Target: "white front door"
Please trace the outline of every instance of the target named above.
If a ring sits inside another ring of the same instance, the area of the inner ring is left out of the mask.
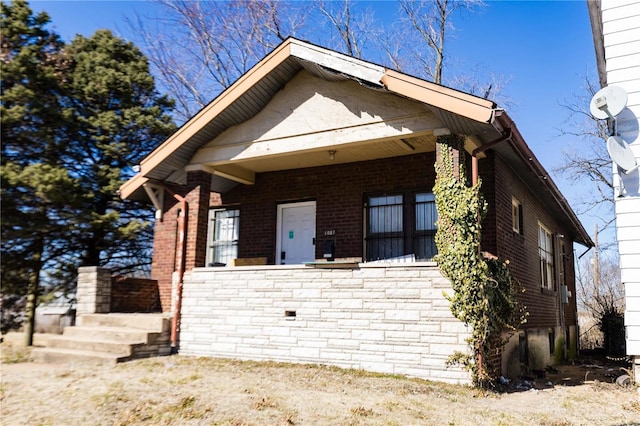
[[[278,206],[277,248],[276,259],[276,264],[299,264],[307,262],[311,262],[315,260],[315,237],[316,205],[315,201],[286,204],[282,204]]]

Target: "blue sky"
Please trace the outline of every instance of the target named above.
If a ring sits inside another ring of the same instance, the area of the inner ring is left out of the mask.
[[[533,151],[549,172],[561,163],[561,153],[579,144],[575,138],[556,136],[568,117],[568,112],[560,106],[561,102],[572,99],[582,88],[582,77],[586,74],[595,75],[595,57],[586,1],[486,1],[487,6],[479,13],[466,14],[455,21],[456,31],[448,43],[450,67],[455,66],[459,69],[479,67],[511,79],[504,92],[514,104],[506,108]],[[77,32],[88,37],[98,28],[109,28],[122,37],[128,38],[127,17],[132,18],[134,13],[154,14],[153,3],[141,1],[31,1],[34,11],[44,10],[49,13],[54,29],[68,42]],[[554,179],[571,204],[577,202],[577,188],[573,182],[566,181],[551,173]],[[394,5],[387,2],[371,2],[377,17],[385,16]],[[584,214],[581,218],[587,231],[592,234],[594,219]]]

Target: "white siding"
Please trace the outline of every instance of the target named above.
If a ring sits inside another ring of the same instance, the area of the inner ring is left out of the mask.
[[[637,162],[640,163],[640,139],[639,134],[640,102],[640,0],[602,0],[602,16],[607,78],[607,84],[623,87],[628,93],[627,110],[618,116],[618,127],[620,136],[630,143]],[[625,324],[627,328],[627,354],[640,356],[640,170],[626,175],[619,175],[614,166],[614,185],[616,189],[616,203],[617,233],[619,244],[621,275],[626,289],[625,295],[626,301]],[[622,191],[623,197],[618,197],[618,191]]]

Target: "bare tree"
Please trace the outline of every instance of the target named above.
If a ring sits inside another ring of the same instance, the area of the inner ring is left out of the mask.
[[[413,56],[422,66],[428,78],[438,84],[443,84],[443,71],[446,58],[445,51],[445,45],[449,32],[454,30],[452,15],[456,12],[465,10],[470,11],[485,4],[480,0],[422,0],[418,1],[408,0],[399,0],[399,6],[405,16],[405,20],[411,25],[421,42],[413,52]],[[426,42],[427,49],[420,48]]]
[[[128,22],[138,35],[146,53],[165,88],[177,101],[176,114],[185,121],[192,116],[218,94],[226,88],[289,35],[294,34],[304,21],[304,6],[290,8],[288,3],[279,1],[239,0],[226,2],[155,0],[163,6],[164,14],[151,18],[138,16],[135,22]]]
[[[398,15],[387,24],[375,17],[375,5],[364,7],[353,0],[313,2],[290,2],[271,0],[236,0],[225,2],[213,2],[201,0],[155,0],[162,6],[161,13],[154,17],[139,17],[129,24],[138,35],[138,43],[149,58],[162,88],[175,97],[177,118],[186,121],[288,36],[297,36],[360,58],[364,58],[441,84],[446,63],[445,42],[454,29],[452,20],[461,13],[474,11],[484,4],[479,0],[400,1],[397,11]],[[509,80],[491,75],[490,82],[481,84],[477,72],[470,76],[459,75],[446,83],[479,96],[496,99]],[[385,37],[385,35],[401,33],[403,37]]]
[[[353,0],[342,0],[340,1],[321,1],[317,3],[318,10],[336,32],[339,43],[330,43],[333,45],[337,45],[344,48],[344,52],[351,56],[358,58],[362,58],[366,46],[371,42],[375,42],[378,36],[382,32],[382,28],[376,21],[374,13],[369,7],[358,11],[355,10]]]
[[[589,77],[585,75],[583,89],[570,100],[560,104],[569,112],[569,117],[564,126],[559,130],[560,136],[571,136],[577,139],[576,143],[564,151],[562,164],[553,170],[559,174],[570,179],[590,183],[589,190],[585,192],[578,206],[578,213],[583,214],[589,212],[599,217],[603,224],[602,229],[612,224],[615,219],[614,210],[614,192],[611,161],[606,148],[606,141],[608,133],[607,122],[593,117],[589,110],[589,102],[598,89],[596,83]]]
[[[625,305],[624,304],[624,287],[620,277],[619,259],[614,255],[606,257],[595,255],[578,261],[578,267],[576,281],[576,296],[579,316],[583,317],[581,335],[581,341],[589,340],[586,338],[595,334],[603,337],[595,339],[591,336],[591,341],[597,340],[598,346],[604,346],[608,354],[620,355],[625,352],[620,349],[624,342],[624,331],[623,322]]]

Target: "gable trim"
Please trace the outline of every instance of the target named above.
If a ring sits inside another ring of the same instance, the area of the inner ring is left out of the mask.
[[[492,121],[495,105],[492,101],[487,100],[452,89],[432,83],[391,70],[387,70],[385,74],[382,78],[382,82],[388,90],[398,94],[434,107],[442,109],[468,118],[479,122],[488,123]]]
[[[125,199],[132,195],[144,183],[140,178],[164,161],[169,155],[181,147],[187,140],[195,135],[202,128],[202,123],[206,123],[212,120],[226,108],[228,107],[244,93],[290,56],[290,43],[284,42],[241,77],[233,84],[182,126],[163,143],[143,160],[140,165],[140,172],[133,178],[123,184],[120,189],[120,196]]]

